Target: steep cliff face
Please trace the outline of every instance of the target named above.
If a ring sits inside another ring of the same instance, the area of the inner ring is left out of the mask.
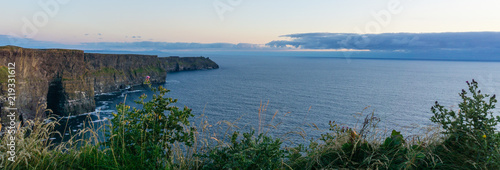
[[[167,68],[167,71],[170,72],[186,71],[190,70],[211,69],[216,69],[220,67],[214,62],[208,58],[202,57],[183,57],[171,56],[173,57],[169,57],[159,58],[162,63],[164,68]]]
[[[160,83],[165,82],[166,72],[162,65],[158,61],[158,57],[150,55],[128,55],[106,54],[97,54],[87,53],[83,55],[88,66],[90,77],[94,83],[94,92],[98,94],[123,89],[127,86],[132,85],[138,85],[144,82],[146,76],[151,76],[150,81],[153,83]]]
[[[46,50],[21,48],[12,46],[0,47],[0,106],[6,101],[5,97],[7,93],[7,63],[16,62],[16,106],[25,119],[32,119],[36,117],[45,117],[45,108],[51,109],[53,113],[63,116],[85,113],[95,110],[95,94],[111,92],[126,88],[128,86],[138,85],[144,82],[146,76],[151,76],[150,81],[154,83],[164,83],[167,72],[190,70],[219,68],[217,64],[207,58],[201,57],[189,57],[185,58],[173,57],[160,58],[150,55],[94,54],[76,50],[50,49]]]
[[[94,93],[92,90],[93,85],[85,75],[86,65],[84,61],[84,52],[80,50],[63,50],[55,49],[45,50],[27,49],[9,46],[7,47],[0,47],[0,64],[5,67],[10,62],[15,62],[16,96],[16,106],[24,118],[31,119],[38,115],[44,117],[44,108],[49,107],[54,113],[59,114],[78,112],[86,112],[91,111],[95,108]],[[3,97],[7,89],[6,84],[2,82],[2,88],[1,92]]]

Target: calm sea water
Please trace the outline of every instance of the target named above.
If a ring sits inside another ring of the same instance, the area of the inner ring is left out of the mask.
[[[280,135],[291,131],[302,130],[307,133],[307,139],[319,137],[322,131],[316,130],[315,124],[319,129],[327,130],[329,120],[352,127],[360,124],[361,118],[356,113],[364,111],[364,115],[373,112],[381,121],[378,127],[385,129],[407,130],[432,124],[429,119],[432,115],[430,109],[437,100],[443,105],[456,108],[460,100],[458,94],[462,89],[467,87],[465,81],[475,79],[479,82],[483,93],[500,93],[500,62],[423,61],[415,60],[381,60],[353,59],[349,60],[338,58],[312,57],[243,56],[210,56],[210,58],[220,65],[220,69],[169,73],[163,86],[172,91],[167,96],[179,99],[177,106],[188,106],[197,117],[203,114],[208,118],[209,123],[214,124],[221,120],[236,121],[239,128],[245,131],[252,129],[259,130],[259,110],[261,103],[267,106],[260,119],[262,130],[273,129],[263,125],[280,123],[278,128],[270,132],[274,135]],[[134,87],[132,91],[105,94],[97,97],[98,112],[69,118],[67,131],[71,132],[86,126],[86,117],[91,117],[93,122],[98,125],[111,116],[116,104],[122,102],[137,107],[133,101],[144,93],[152,96],[151,92],[141,87]],[[272,122],[270,121],[277,112]],[[193,121],[199,121],[196,117]]]

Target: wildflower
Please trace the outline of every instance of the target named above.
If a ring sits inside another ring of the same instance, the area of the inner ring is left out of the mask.
[[[481,137],[485,138],[488,136],[484,135]]]
[[[349,130],[350,134],[350,141],[351,143],[355,142],[355,139],[356,141],[359,137],[359,136],[356,132],[355,130]]]
[[[146,76],[146,79],[150,79],[150,76]]]

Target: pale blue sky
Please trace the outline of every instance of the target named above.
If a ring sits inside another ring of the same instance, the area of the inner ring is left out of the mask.
[[[279,36],[288,34],[322,32],[339,33],[393,33],[406,32],[417,33],[440,32],[457,32],[500,31],[500,1],[488,0],[479,0],[475,1],[465,0],[378,0],[262,0],[168,0],[148,1],[126,0],[63,0],[68,2],[60,5],[58,12],[48,18],[47,23],[42,26],[35,26],[38,31],[28,37],[40,41],[50,41],[73,44],[99,42],[136,42],[143,41],[166,42],[183,42],[216,43],[214,42],[265,44],[274,40],[287,40],[288,38]],[[2,0],[0,14],[0,35],[6,35],[10,34],[23,35],[24,18],[33,23],[33,18],[37,13],[44,12],[43,7],[36,2],[59,2],[55,0]],[[372,13],[377,13],[388,10],[388,3],[399,2],[396,9],[402,9],[395,14],[390,13],[391,21],[384,24],[376,20]],[[231,8],[222,15],[218,15],[214,4]],[[379,24],[379,30],[371,26],[372,31],[367,31],[366,26],[375,23]],[[242,2],[236,5],[229,2]],[[355,29],[359,28],[360,32]]]

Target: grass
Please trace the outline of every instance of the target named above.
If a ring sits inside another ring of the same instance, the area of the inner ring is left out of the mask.
[[[76,134],[68,141],[57,145],[51,143],[48,139],[61,133],[52,131],[59,121],[53,119],[51,123],[34,122],[30,121],[27,126],[21,127],[16,136],[17,140],[17,162],[3,161],[0,167],[8,169],[51,169],[65,167],[62,169],[141,169],[146,167],[153,169],[222,169],[247,167],[243,169],[266,169],[270,167],[281,169],[310,169],[340,167],[347,168],[387,168],[394,163],[389,159],[393,157],[388,153],[381,153],[380,148],[380,139],[372,140],[368,143],[363,143],[368,137],[367,133],[363,138],[353,139],[350,132],[346,131],[339,133],[331,131],[325,135],[335,137],[328,140],[319,140],[311,142],[311,146],[307,147],[302,145],[285,148],[282,144],[286,139],[273,138],[264,133],[256,134],[252,132],[238,135],[237,122],[220,121],[212,125],[207,122],[207,116],[198,116],[196,125],[191,125],[199,129],[195,136],[195,142],[191,147],[181,143],[175,143],[170,159],[160,166],[143,163],[147,160],[139,160],[130,155],[124,154],[112,146],[99,142],[99,134],[108,133],[106,129],[85,128]],[[411,144],[419,142],[423,145],[435,146],[439,138],[431,137],[426,139],[407,141],[405,146],[399,149],[410,149],[403,155],[409,160],[418,158],[417,152]],[[367,154],[374,156],[367,162],[353,156],[352,150],[365,152],[363,145],[372,147]],[[431,167],[438,164],[440,159],[432,153],[432,149],[428,148],[423,154],[429,158],[426,163]],[[2,142],[0,149],[2,154],[6,153],[6,142]],[[348,149],[343,149],[344,144],[354,144]],[[1,141],[8,141],[5,134]],[[87,135],[84,139],[77,136]],[[226,134],[220,137],[215,134]],[[362,149],[352,149],[358,146]]]
[[[141,68],[135,69],[132,71],[134,74],[141,73],[156,72],[158,73],[165,72],[165,70],[164,70],[160,67],[144,67],[146,68]]]
[[[7,83],[9,73],[8,72],[8,68],[5,66],[0,66],[0,83]]]
[[[272,129],[279,128],[280,122],[265,125],[261,115],[266,111],[267,104],[261,104],[259,111],[259,123],[256,131],[240,132],[238,125],[239,119],[232,122],[226,121],[220,121],[210,125],[205,115],[198,116],[192,124],[180,124],[184,132],[188,133],[195,129],[192,142],[188,144],[184,141],[167,142],[172,136],[161,136],[157,142],[140,144],[127,142],[128,138],[121,131],[126,131],[135,125],[125,118],[115,115],[116,121],[125,122],[115,124],[129,128],[118,128],[120,131],[113,131],[108,128],[86,127],[68,141],[57,145],[50,143],[50,137],[61,133],[53,131],[54,126],[58,124],[57,120],[47,123],[37,120],[28,122],[26,126],[19,127],[16,135],[17,147],[16,153],[17,157],[15,163],[4,159],[0,164],[0,168],[9,169],[193,169],[500,169],[500,149],[498,145],[482,145],[500,141],[500,136],[498,132],[491,132],[483,139],[483,135],[466,138],[476,144],[454,143],[450,135],[440,125],[428,127],[420,135],[408,137],[396,130],[388,131],[379,129],[377,125],[381,120],[372,112],[365,115],[355,127],[343,127],[339,122],[329,122],[330,127],[324,131],[320,138],[310,140],[308,145],[300,144],[284,145],[290,135],[306,136],[301,132],[292,132],[280,137],[273,137],[265,127]],[[1,138],[0,152],[2,158],[7,157],[7,134]],[[134,110],[119,110],[118,115],[133,115]],[[160,152],[153,152],[155,147],[169,145],[167,150]],[[137,138],[154,138],[154,136],[146,136],[144,131],[138,131]],[[113,142],[103,142],[98,136],[108,136],[108,140]],[[277,111],[269,122],[273,122],[278,113]],[[454,135],[462,133],[457,131]],[[140,121],[138,125],[145,123]],[[487,153],[477,152],[481,150]],[[479,153],[475,155],[470,153]]]
[[[421,138],[404,139],[401,145],[384,146],[383,138],[373,134],[358,134],[354,136],[351,132],[359,131],[362,129],[342,131],[334,128],[329,130],[324,139],[312,141],[310,146],[301,145],[285,148],[279,140],[268,137],[264,140],[265,132],[256,136],[252,133],[247,134],[244,139],[238,141],[238,133],[230,133],[236,129],[235,122],[220,121],[213,125],[208,124],[205,117],[200,117],[196,127],[201,130],[195,135],[195,142],[193,146],[187,146],[181,143],[174,143],[171,159],[161,166],[147,165],[131,156],[127,157],[117,151],[114,146],[108,146],[104,143],[99,143],[98,133],[107,133],[105,129],[96,130],[92,128],[82,130],[68,141],[57,145],[52,144],[48,139],[54,135],[61,135],[51,130],[59,121],[54,121],[46,124],[39,122],[29,122],[27,126],[21,128],[17,134],[17,156],[16,163],[4,160],[0,166],[7,169],[51,169],[64,167],[64,169],[140,169],[146,167],[154,169],[206,169],[231,168],[224,166],[230,163],[225,157],[232,158],[232,169],[243,166],[238,162],[246,162],[247,169],[254,169],[254,165],[266,165],[280,169],[316,169],[329,168],[410,169],[449,167],[453,169],[454,163],[446,163],[447,157],[455,153],[451,151],[442,150],[444,137],[434,128],[432,132]],[[261,158],[257,160],[268,160],[267,152],[273,153],[274,165],[262,163],[257,164],[255,160],[247,158]],[[6,157],[6,134],[0,147],[2,157]],[[217,136],[215,132],[226,131],[224,136]],[[79,135],[88,134],[86,138],[77,140]],[[372,133],[382,133],[380,130]],[[239,142],[245,146],[238,146]],[[473,160],[466,160],[473,164]],[[499,154],[498,148],[495,154]],[[236,134],[236,138],[232,137]]]
[[[120,71],[114,68],[110,67],[105,67],[103,68],[102,68],[98,70],[93,72],[92,74],[95,75],[108,75],[113,74],[117,73],[115,74],[120,74],[120,75],[124,74],[123,71]]]
[[[62,81],[71,81],[75,79],[70,78],[66,78],[64,77],[63,76]]]

